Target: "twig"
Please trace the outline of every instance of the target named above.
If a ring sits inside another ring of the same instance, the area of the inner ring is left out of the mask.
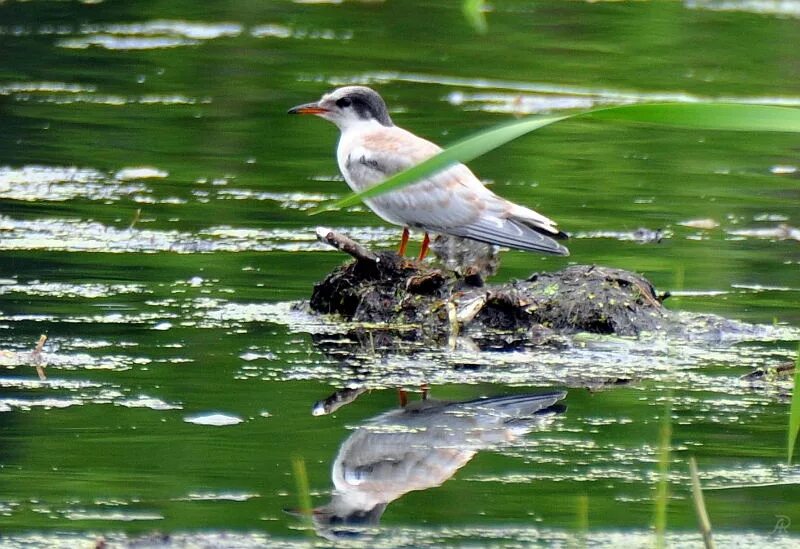
[[[455,350],[460,327],[457,318],[457,312],[455,304],[449,300],[446,303],[446,308],[448,316],[448,320],[450,328],[450,332],[448,338],[448,343],[450,350]]]
[[[132,230],[139,220],[141,215],[141,208],[137,208],[135,212],[131,222],[128,228],[128,230]]]
[[[484,307],[487,302],[487,295],[485,294],[477,297],[460,305],[456,317],[457,322],[462,325],[471,322]]]
[[[349,238],[331,229],[323,227],[317,227],[316,234],[318,240],[350,255],[359,261],[367,261],[373,263],[378,262],[378,256],[366,248]]]
[[[41,355],[44,345],[47,339],[46,335],[42,334],[39,339],[35,348],[32,352],[30,356],[31,361],[33,365],[36,369],[38,377],[41,381],[45,381],[46,377],[41,361],[42,358]]]

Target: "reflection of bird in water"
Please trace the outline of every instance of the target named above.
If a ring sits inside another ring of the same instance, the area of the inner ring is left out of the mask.
[[[524,394],[452,403],[430,400],[414,402],[403,408],[382,414],[356,430],[342,445],[333,466],[332,478],[335,489],[330,502],[313,510],[313,520],[319,534],[331,539],[351,535],[357,535],[357,527],[376,526],[388,503],[411,491],[422,490],[441,485],[466,463],[480,450],[499,446],[513,441],[546,423],[548,418],[565,410],[564,405],[555,404],[566,396],[566,392],[553,392],[545,394]]]
[[[325,399],[315,402],[312,408],[312,415],[316,416],[332,414],[341,407],[351,403],[355,400],[362,394],[368,390],[366,386],[349,387],[335,391],[333,394]]]
[[[445,267],[460,274],[469,280],[470,285],[482,286],[482,279],[493,275],[497,272],[499,265],[499,255],[497,246],[473,240],[445,235],[439,235],[431,242],[431,250]]]

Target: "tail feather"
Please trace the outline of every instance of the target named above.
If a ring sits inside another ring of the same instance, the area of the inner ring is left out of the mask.
[[[558,240],[565,240],[569,239],[569,235],[563,231],[558,230],[555,226],[552,231],[548,230],[547,228],[543,228],[533,223],[528,222],[523,219],[519,219],[515,218],[514,221],[522,224],[547,237]]]
[[[483,218],[471,224],[457,227],[449,227],[445,230],[441,231],[431,228],[432,232],[443,232],[451,235],[463,237],[491,244],[524,250],[567,256],[569,252],[567,248],[556,242],[553,238],[566,237],[564,233],[546,236],[542,232],[518,220],[506,219],[489,219]]]

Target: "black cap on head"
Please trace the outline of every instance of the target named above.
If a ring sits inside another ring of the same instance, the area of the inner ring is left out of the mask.
[[[384,126],[393,126],[393,123],[389,115],[388,110],[384,101],[379,94],[370,88],[363,86],[347,86],[336,90],[327,96],[340,108],[353,108],[360,118],[367,119],[374,119]]]

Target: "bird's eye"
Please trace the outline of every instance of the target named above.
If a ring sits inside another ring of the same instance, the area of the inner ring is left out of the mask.
[[[344,97],[336,101],[336,105],[341,108],[345,108],[351,106],[352,102],[352,100],[348,97]]]

